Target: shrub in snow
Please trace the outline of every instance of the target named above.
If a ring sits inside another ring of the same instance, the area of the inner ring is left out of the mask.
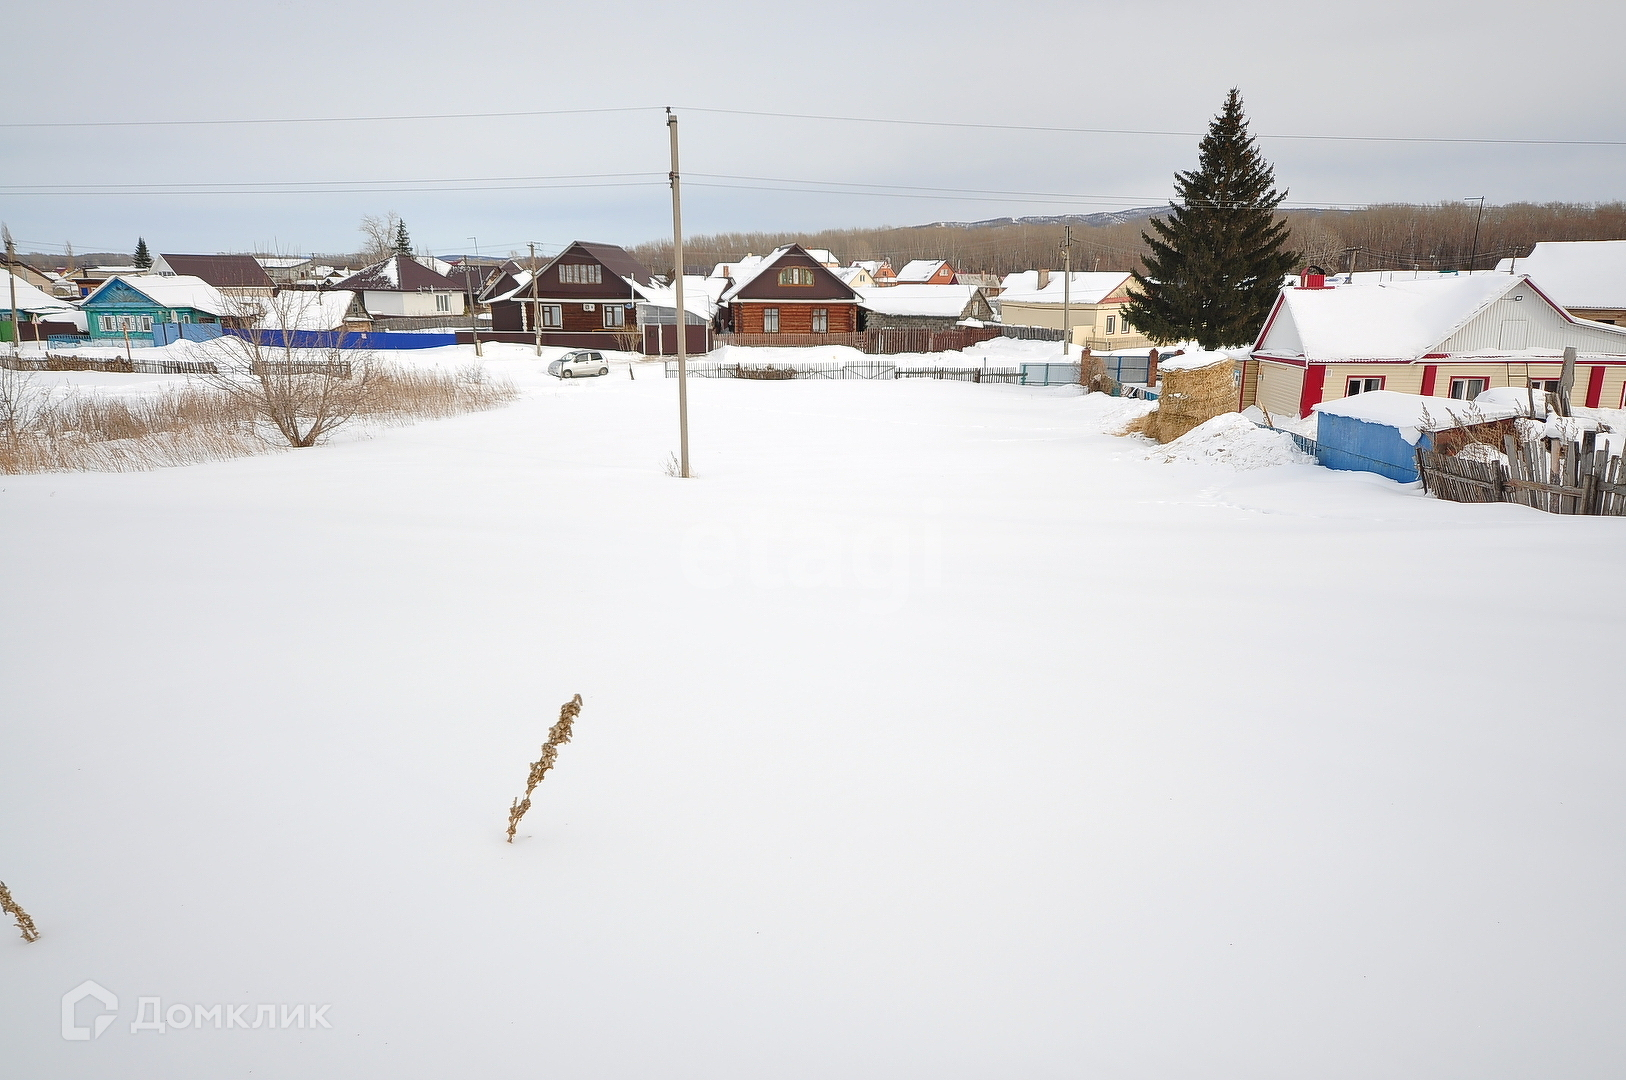
[[[25,941],[32,942],[37,940],[40,935],[31,917],[21,906],[16,903],[4,882],[0,882],[0,910],[13,916],[20,930]]]
[[[581,710],[582,700],[580,694],[576,694],[571,701],[562,706],[559,720],[550,729],[538,760],[531,765],[524,798],[515,800],[511,806],[506,842],[512,843],[519,822],[531,805],[531,794],[556,762],[558,746],[570,741],[574,720]]]

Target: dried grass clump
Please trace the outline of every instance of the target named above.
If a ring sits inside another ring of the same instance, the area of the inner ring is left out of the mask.
[[[346,397],[332,417],[391,426],[500,407],[518,398],[519,390],[510,380],[492,378],[480,364],[450,372],[405,370],[386,364],[375,364],[343,381],[324,374],[298,375],[277,374],[267,379],[274,393],[243,393],[215,384],[214,377],[199,377],[194,384],[138,396],[115,396],[72,388],[63,393],[35,383],[33,375],[0,368],[0,474],[58,471],[137,471],[253,455],[288,446],[286,412],[303,407],[299,394],[324,395],[331,407],[335,388],[343,387]],[[312,437],[318,439],[338,426],[331,417]],[[312,434],[308,423],[301,434]]]
[[[1147,415],[1140,430],[1160,443],[1169,443],[1210,419],[1223,414],[1237,411],[1237,394],[1235,382],[1236,362],[1226,358],[1202,367],[1162,369],[1162,386],[1156,411]]]
[[[571,739],[573,723],[582,708],[582,697],[576,693],[571,701],[562,706],[559,719],[550,729],[538,760],[530,766],[524,799],[515,799],[511,807],[507,833],[507,842],[512,843],[519,822],[531,805],[531,794],[556,762],[558,746],[568,743]]]
[[[798,371],[793,367],[780,368],[772,364],[761,367],[747,367],[736,364],[733,370],[733,377],[737,379],[758,380],[791,380],[798,378]]]
[[[30,942],[37,941],[40,935],[31,917],[21,906],[16,903],[4,882],[0,882],[0,910],[12,916],[20,930],[25,941]]]

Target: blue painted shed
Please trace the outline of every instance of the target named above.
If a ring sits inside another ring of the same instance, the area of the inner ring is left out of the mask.
[[[1314,405],[1313,410],[1317,418],[1317,459],[1326,468],[1348,471],[1369,471],[1406,484],[1417,481],[1416,449],[1433,449],[1434,433],[1486,421],[1495,421],[1522,414],[1515,406],[1476,404],[1472,413],[1468,412],[1469,401],[1377,390]]]

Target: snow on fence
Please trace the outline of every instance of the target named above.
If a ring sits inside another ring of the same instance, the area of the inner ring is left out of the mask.
[[[1417,452],[1418,471],[1425,489],[1438,498],[1458,502],[1509,502],[1556,514],[1599,516],[1626,516],[1626,458],[1596,447],[1596,434],[1588,431],[1579,442],[1553,438],[1518,442],[1513,435],[1504,436],[1501,454],[1488,444],[1480,444],[1490,453],[1478,459],[1453,456],[1419,448]]]
[[[699,378],[726,378],[769,381],[795,379],[861,379],[866,380],[927,379],[981,383],[1048,385],[1057,384],[1040,381],[1026,384],[1024,369],[1030,365],[980,368],[928,366],[901,367],[890,361],[855,361],[842,363],[773,364],[753,365],[690,362],[687,366],[687,375]],[[665,375],[669,378],[677,378],[676,360],[666,360]]]
[[[771,333],[723,333],[715,335],[715,344],[754,347],[810,347],[836,345],[851,347],[870,355],[891,355],[903,353],[930,353],[958,351],[1003,335],[999,326],[934,329],[923,327],[884,327],[853,333],[819,334]]]

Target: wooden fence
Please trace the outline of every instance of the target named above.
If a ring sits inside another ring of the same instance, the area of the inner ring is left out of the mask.
[[[1556,514],[1604,516],[1626,516],[1626,458],[1596,448],[1594,433],[1587,433],[1581,443],[1550,439],[1519,443],[1510,435],[1503,439],[1503,457],[1493,460],[1476,460],[1419,449],[1417,453],[1418,470],[1425,490],[1447,501],[1478,503],[1509,502]]]
[[[785,347],[848,346],[870,355],[893,355],[903,353],[928,353],[958,351],[1003,335],[1001,326],[936,329],[921,327],[884,327],[854,333],[814,334],[772,333],[766,334],[722,333],[715,335],[714,344],[755,347]]]

